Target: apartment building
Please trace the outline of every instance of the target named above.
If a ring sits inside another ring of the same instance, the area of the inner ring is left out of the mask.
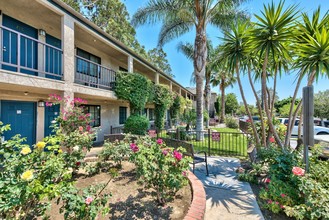
[[[129,115],[129,103],[116,98],[113,88],[116,78],[116,71],[121,70],[139,73],[147,77],[157,84],[164,84],[169,86],[171,90],[185,97],[194,99],[194,94],[166,75],[123,44],[106,33],[68,6],[59,0],[12,0],[8,1],[0,1],[0,27],[1,31],[0,40],[0,120],[7,124],[11,124],[12,129],[2,138],[7,139],[17,133],[27,138],[27,143],[31,145],[51,133],[50,125],[54,118],[59,115],[59,106],[44,106],[49,94],[82,98],[88,101],[86,108],[91,114],[93,121],[92,126],[101,128],[96,141],[102,141],[105,134],[110,133],[115,128],[122,126]],[[149,117],[150,121],[154,120],[154,104],[148,104],[145,109],[145,114]]]

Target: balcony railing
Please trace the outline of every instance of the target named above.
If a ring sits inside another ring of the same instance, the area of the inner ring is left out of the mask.
[[[1,50],[0,55],[0,65],[1,69],[17,72],[59,80],[63,80],[63,51],[60,49],[49,44],[45,43],[26,35],[6,27],[0,26],[1,34],[0,46]]]
[[[76,56],[76,65],[75,82],[84,85],[92,87],[105,89],[112,90],[114,87],[116,79],[116,72],[113,70],[103,66],[99,64],[86,59],[79,56]]]

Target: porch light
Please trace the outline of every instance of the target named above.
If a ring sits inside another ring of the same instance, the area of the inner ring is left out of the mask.
[[[39,100],[41,101],[38,101],[38,107],[44,107],[45,105],[45,104],[43,100]]]
[[[46,36],[46,31],[42,29],[39,29],[39,35],[44,36]]]

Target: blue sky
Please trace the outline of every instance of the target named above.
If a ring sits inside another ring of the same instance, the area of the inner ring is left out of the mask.
[[[183,55],[177,51],[177,46],[179,42],[187,42],[194,43],[195,31],[193,31],[185,35],[166,44],[163,49],[167,53],[167,57],[171,66],[173,74],[175,75],[175,80],[184,86],[191,86],[190,81],[191,75],[193,71],[193,63],[190,61]],[[158,36],[160,28],[160,25],[144,25],[136,28],[138,42],[139,41],[148,50],[157,46]],[[286,0],[285,5],[288,6],[292,4],[298,4],[301,11],[309,13],[311,15],[318,6],[321,6],[322,13],[326,12],[329,8],[329,0]],[[295,83],[296,73],[293,72],[284,74],[277,84],[277,92],[280,99],[292,96],[295,88]],[[246,10],[251,14],[255,14],[260,15],[260,11],[263,9],[263,5],[272,2],[271,0],[250,0],[241,7]],[[123,0],[131,16],[135,13],[138,8],[144,6],[147,2],[147,0]],[[220,30],[212,26],[208,26],[207,29],[208,36],[212,41],[215,46],[220,42],[218,38],[221,34]],[[242,80],[246,98],[249,104],[255,104],[255,100],[248,82],[247,76]],[[323,78],[318,80],[318,82],[314,83],[314,92],[323,91],[329,88],[329,78]],[[239,102],[242,101],[237,83],[231,88],[226,89],[227,93],[232,92],[237,95]],[[260,90],[261,88],[260,84],[256,82],[256,90]],[[212,91],[219,93],[219,88],[212,88]],[[306,80],[303,81],[302,86],[306,86]],[[300,88],[299,97],[302,94]],[[268,85],[273,85],[270,81]]]

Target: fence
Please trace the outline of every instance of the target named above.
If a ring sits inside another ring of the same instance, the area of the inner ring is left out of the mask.
[[[187,142],[193,144],[195,151],[206,151],[210,155],[240,156],[247,156],[248,140],[248,134],[235,132],[220,132],[213,130],[208,129],[203,131],[187,131],[179,129],[170,130],[163,130],[157,133],[157,138],[169,138],[178,140],[182,140]]]

